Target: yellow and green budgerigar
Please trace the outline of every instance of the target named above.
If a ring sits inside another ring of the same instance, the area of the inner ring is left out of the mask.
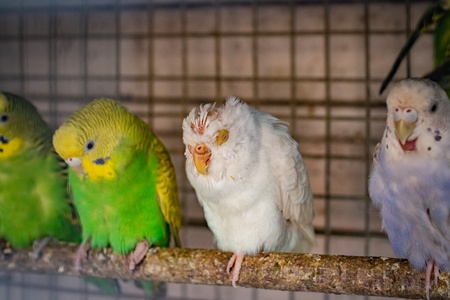
[[[5,92],[0,92],[0,237],[6,240],[14,248],[18,249],[31,247],[36,240],[47,241],[49,237],[63,241],[74,242],[81,242],[81,231],[69,199],[67,195],[67,185],[63,174],[67,166],[59,158],[53,150],[51,131],[34,106],[27,99]],[[44,247],[44,243],[39,248]]]
[[[67,166],[53,150],[52,139],[53,133],[32,104],[24,98],[5,92],[0,92],[0,238],[5,239],[15,250],[34,246],[33,257],[39,256],[42,249],[52,238],[62,241],[81,243],[81,226],[75,210],[67,191]],[[113,279],[86,277],[86,281],[93,284],[105,292],[112,295],[117,295],[121,292],[118,282]]]
[[[147,124],[113,99],[96,99],[73,114],[54,134],[53,141],[56,152],[69,164],[69,183],[74,202],[80,217],[82,227],[83,245],[78,251],[76,266],[81,268],[81,261],[85,256],[89,247],[100,248],[111,246],[116,253],[123,254],[131,253],[129,266],[131,270],[144,258],[149,246],[168,247],[172,233],[176,246],[180,246],[179,231],[181,224],[181,216],[175,172],[168,152],[160,140],[156,137]]]

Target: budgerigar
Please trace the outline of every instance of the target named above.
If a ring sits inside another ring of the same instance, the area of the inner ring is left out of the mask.
[[[386,88],[391,81],[399,67],[402,61],[407,55],[418,38],[423,34],[434,28],[434,64],[435,70],[425,76],[425,77],[432,78],[439,83],[443,83],[443,76],[448,74],[443,74],[443,64],[450,59],[450,0],[433,0],[421,17],[415,28],[402,48],[388,74],[381,85],[379,93],[381,94]]]
[[[437,283],[439,271],[450,271],[450,230],[449,226],[450,194],[450,103],[444,90],[431,80],[414,78],[400,81],[391,89],[387,97],[387,121],[383,136],[375,151],[373,167],[369,181],[369,193],[374,204],[380,209],[383,225],[396,255],[408,259],[412,267],[418,270],[426,270],[426,294],[428,299],[431,285],[430,277],[433,272]]]
[[[173,235],[176,245],[181,246],[178,232],[181,226],[181,216],[175,172],[168,153],[164,146],[153,133],[147,124],[114,100],[108,99],[97,99],[73,114],[55,133],[53,141],[56,152],[69,164],[69,182],[74,202],[80,217],[83,234],[83,245],[78,252],[76,264],[78,269],[89,247],[103,248],[110,245],[119,254],[131,253],[129,267],[132,271],[139,262],[141,262],[150,246],[168,247],[170,243],[170,236]]]
[[[316,240],[312,223],[313,215],[312,196],[306,169],[296,143],[290,135],[284,123],[271,115],[253,109],[236,98],[230,97],[222,107],[218,108],[210,103],[193,109],[183,121],[183,140],[186,147],[186,171],[188,179],[196,191],[197,197],[204,210],[206,220],[215,237],[218,249],[234,253],[227,266],[228,274],[233,266],[232,285],[236,286],[243,260],[245,255],[253,255],[263,251],[296,252],[308,252]]]
[[[52,141],[52,132],[31,103],[24,98],[8,93],[0,93],[0,238],[4,238],[14,248],[18,249],[30,247],[34,244],[35,248],[33,252],[34,257],[38,256],[43,248],[50,239],[55,239],[68,242],[81,242],[81,230],[78,218],[67,191],[66,165],[53,150]],[[121,292],[117,281],[112,279],[85,277],[86,281],[93,284],[108,294],[117,295]]]
[[[63,175],[65,165],[53,151],[52,142],[52,132],[31,103],[23,98],[3,91],[0,95],[0,236],[10,243],[13,248],[21,249],[32,246],[34,242],[40,240],[44,241],[48,238],[55,238],[62,241],[77,242],[81,241],[81,233],[67,194],[67,189],[65,179]]]

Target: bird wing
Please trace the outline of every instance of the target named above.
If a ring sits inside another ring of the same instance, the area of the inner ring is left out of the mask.
[[[54,149],[52,149],[52,151],[51,155],[52,155],[57,158],[59,169],[59,171],[66,185],[67,192],[65,200],[69,208],[69,210],[67,216],[66,216],[71,224],[81,233],[82,230],[79,216],[74,204],[72,194],[71,188],[68,179],[68,166],[64,160],[56,153]]]
[[[378,154],[380,150],[381,145],[381,141],[377,143],[374,149],[373,156],[373,163],[372,168],[373,168],[377,165],[378,159]]]
[[[312,220],[314,216],[313,209],[313,195],[309,183],[306,167],[303,161],[302,157],[297,148],[297,144],[289,134],[285,125],[279,121],[273,125],[278,142],[272,142],[271,146],[276,156],[273,167],[280,187],[281,196],[278,200],[278,206],[279,206],[284,218],[292,222],[298,226],[310,244],[314,245],[315,236],[312,224]]]
[[[171,161],[170,156],[163,144],[156,136],[153,136],[152,146],[149,148],[157,154],[159,162],[159,166],[157,170],[157,183],[156,188],[158,196],[159,205],[164,218],[169,225],[171,233],[174,239],[176,247],[181,247],[181,242],[179,234],[182,219],[178,193],[178,189],[175,172],[174,168]]]

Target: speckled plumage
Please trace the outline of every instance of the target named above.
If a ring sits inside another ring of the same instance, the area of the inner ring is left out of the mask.
[[[186,146],[186,172],[189,180],[196,192],[199,201],[203,208],[208,225],[214,234],[218,249],[232,252],[238,256],[257,254],[261,251],[302,252],[309,251],[315,239],[312,223],[313,216],[312,195],[305,166],[301,156],[297,149],[297,144],[291,137],[285,124],[271,115],[252,109],[238,99],[230,97],[222,107],[217,108],[210,103],[193,110],[183,122],[183,139]],[[210,157],[202,161],[208,166],[202,175],[203,169],[198,170],[196,163],[195,152],[197,147],[204,147],[210,151]],[[235,265],[233,280],[234,286],[238,278],[240,265]],[[236,262],[231,259],[228,269]]]
[[[176,245],[180,244],[178,232],[181,226],[181,216],[175,172],[168,153],[164,146],[157,138],[145,122],[129,112],[116,101],[108,99],[97,99],[73,114],[55,133],[53,141],[57,153],[71,165],[70,159],[80,160],[80,166],[70,168],[69,180],[75,205],[79,213],[83,230],[83,242],[89,241],[93,247],[106,247],[110,245],[117,253],[130,253],[139,241],[146,240],[150,246],[169,247],[171,232],[174,237]],[[92,142],[92,149],[87,145]]]
[[[426,79],[405,79],[393,86],[387,97],[388,110],[386,128],[380,143],[377,147],[373,167],[369,181],[369,192],[373,202],[380,210],[384,229],[387,233],[395,254],[408,259],[413,268],[420,270],[427,270],[427,296],[429,288],[429,277],[432,267],[437,266],[440,271],[450,271],[450,230],[449,226],[450,194],[450,103],[444,91],[435,83]],[[406,123],[412,126],[406,134],[401,133]],[[435,268],[435,275],[439,274]]]
[[[81,237],[80,230],[68,197],[64,173],[65,164],[59,160],[53,149],[51,142],[52,133],[33,105],[25,99],[9,93],[0,93],[0,237],[5,238],[15,248],[30,247],[34,241],[46,237],[51,237],[64,241],[79,242]]]

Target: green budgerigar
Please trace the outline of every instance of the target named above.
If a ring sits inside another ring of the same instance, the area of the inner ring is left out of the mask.
[[[46,241],[51,237],[62,241],[81,242],[81,231],[67,194],[67,187],[63,173],[67,167],[52,149],[52,132],[33,105],[24,98],[4,92],[0,95],[0,237],[6,240],[13,248],[20,249],[32,246],[35,241]],[[39,250],[45,243],[37,243]]]
[[[34,245],[33,257],[39,256],[42,249],[52,238],[62,241],[81,243],[81,226],[75,210],[67,191],[67,166],[53,150],[52,141],[52,132],[33,105],[26,99],[3,91],[0,95],[0,238],[4,238],[15,249],[27,248]],[[117,295],[121,292],[117,280],[100,278],[86,277],[85,280],[109,294]]]
[[[75,205],[80,217],[83,235],[83,243],[78,252],[76,263],[77,268],[81,268],[81,260],[86,257],[86,252],[90,247],[99,248],[111,246],[116,253],[123,254],[131,253],[129,267],[132,271],[137,264],[141,262],[150,246],[169,247],[172,233],[176,246],[180,246],[179,231],[181,224],[181,216],[175,172],[169,154],[164,146],[151,130],[147,124],[116,101],[109,99],[97,99],[73,114],[54,134],[53,142],[56,152],[69,164],[69,183]]]
[[[397,56],[393,65],[381,86],[379,93],[381,94],[386,88],[393,78],[402,61],[407,55],[419,37],[430,30],[434,29],[433,41],[434,45],[433,53],[434,59],[434,70],[424,76],[425,78],[429,78],[436,82],[445,89],[447,84],[444,80],[450,81],[450,79],[447,73],[450,69],[448,65],[450,57],[450,0],[433,0],[421,17],[404,45]]]

